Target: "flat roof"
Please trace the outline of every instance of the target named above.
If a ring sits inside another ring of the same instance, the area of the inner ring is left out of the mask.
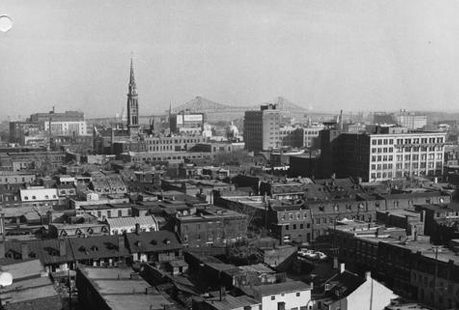
[[[126,295],[105,295],[104,297],[107,304],[112,310],[120,310],[133,309],[131,310],[140,309],[159,309],[163,310],[165,305],[170,305],[174,304],[161,295],[136,295],[131,297]]]

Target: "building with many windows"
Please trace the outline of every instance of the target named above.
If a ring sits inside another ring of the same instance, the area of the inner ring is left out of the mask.
[[[356,177],[366,181],[373,182],[405,177],[420,176],[437,176],[442,175],[443,167],[443,160],[446,137],[445,133],[439,132],[409,132],[406,128],[398,127],[376,127],[375,133],[365,133],[361,134],[351,133],[342,133],[330,143],[334,143],[332,164],[334,171],[338,177]]]
[[[274,104],[269,104],[265,105],[262,105],[259,111],[246,111],[244,119],[244,142],[245,140],[247,150],[256,152],[275,149],[282,146],[282,139],[280,135],[281,119],[281,112]]]

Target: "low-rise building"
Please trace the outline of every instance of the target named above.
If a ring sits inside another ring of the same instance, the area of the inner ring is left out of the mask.
[[[178,260],[183,261],[182,250],[183,247],[180,242],[176,234],[171,231],[159,231],[141,232],[126,235],[126,242],[132,256],[132,260],[138,262],[147,262],[152,263],[159,267],[165,268],[165,263]],[[184,272],[186,268],[182,268],[181,272]]]
[[[106,218],[105,221],[109,229],[110,234],[114,235],[132,232],[138,233],[143,232],[158,231],[158,224],[154,216],[150,215],[145,216],[129,217],[122,217]]]
[[[281,309],[308,309],[308,306],[311,305],[311,287],[303,282],[299,281],[287,281],[279,283],[262,285],[250,287],[245,287],[242,289],[244,293],[258,301],[261,302],[262,309],[272,310]]]
[[[175,219],[176,230],[180,236],[182,241],[185,246],[194,247],[216,245],[226,245],[245,239],[247,234],[247,216],[230,210],[216,207],[205,207],[207,208],[198,210],[196,214],[185,216],[180,216]]]
[[[95,268],[81,267],[77,269],[76,284],[79,293],[78,295],[80,304],[86,309],[94,310],[105,309],[121,310],[124,309],[139,309],[162,310],[173,305],[173,303],[167,299],[130,269],[124,268]]]
[[[390,304],[391,300],[397,297],[391,290],[379,282],[373,279],[370,272],[366,273],[364,278],[354,273],[345,270],[344,264],[341,264],[339,273],[334,276],[325,283],[323,293],[314,297],[314,305],[313,309],[322,310],[335,310],[350,309],[354,310],[381,309]]]

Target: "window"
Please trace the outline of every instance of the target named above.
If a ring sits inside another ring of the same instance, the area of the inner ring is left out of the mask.
[[[300,297],[301,293],[300,295],[300,292],[297,292],[296,295],[296,297]]]
[[[275,296],[271,296],[271,300],[275,300]]]

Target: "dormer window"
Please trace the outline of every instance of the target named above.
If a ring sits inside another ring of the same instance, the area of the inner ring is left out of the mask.
[[[24,196],[24,200],[28,200],[29,199],[28,196]]]
[[[45,199],[49,199],[49,195],[45,195]]]
[[[57,198],[56,195],[53,195],[53,198],[56,199]]]
[[[32,199],[35,200],[36,200],[36,196],[32,196]]]
[[[98,247],[94,245],[91,247],[92,252],[93,251],[98,251]]]
[[[164,239],[164,244],[168,245],[169,243],[170,245],[170,240],[168,239]]]
[[[153,245],[157,245],[157,241],[156,240],[152,240],[151,243]]]
[[[81,246],[80,246],[78,250],[81,252],[85,252],[86,250],[86,249],[83,245]]]

